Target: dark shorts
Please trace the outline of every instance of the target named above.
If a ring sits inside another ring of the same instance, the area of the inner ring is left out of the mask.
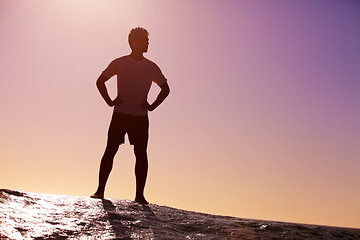
[[[112,120],[111,121],[108,132],[108,138],[107,145],[119,145],[125,142],[125,134],[127,133],[131,145],[139,145],[147,147],[148,139],[149,120],[147,115],[140,116],[125,114],[117,112],[113,112]]]

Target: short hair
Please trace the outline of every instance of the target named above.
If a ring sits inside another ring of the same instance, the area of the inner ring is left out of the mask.
[[[131,42],[136,39],[138,39],[139,35],[142,34],[147,34],[145,35],[149,36],[149,32],[144,28],[140,27],[135,27],[137,28],[133,28],[130,32],[128,36],[128,41],[131,48]]]

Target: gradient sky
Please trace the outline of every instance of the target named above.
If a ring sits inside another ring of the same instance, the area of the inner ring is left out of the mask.
[[[158,64],[169,81],[172,95],[155,111],[150,113],[149,174],[145,193],[149,202],[195,211],[239,217],[360,228],[360,6],[360,2],[348,0],[328,1],[235,1],[168,1],[164,0],[134,1],[43,0],[21,1],[0,0],[0,109],[1,113],[0,136],[0,187],[35,192],[84,196],[90,196],[96,189],[99,163],[105,147],[108,127],[112,111],[105,103],[95,87],[95,80],[114,58],[131,53],[127,41],[128,33],[132,27],[143,26],[150,31],[150,46],[146,57]],[[106,198],[133,199],[135,194],[134,159],[131,146],[127,143],[120,148],[107,186]],[[116,91],[114,78],[107,84],[113,97]],[[159,90],[154,84],[149,98],[153,100]]]

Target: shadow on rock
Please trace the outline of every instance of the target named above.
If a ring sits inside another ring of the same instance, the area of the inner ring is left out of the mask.
[[[126,227],[122,225],[121,220],[123,220],[123,216],[119,214],[116,210],[116,206],[109,200],[105,199],[102,199],[102,201],[103,207],[107,214],[107,219],[109,222],[117,239],[132,239],[128,233],[127,234],[127,229]]]

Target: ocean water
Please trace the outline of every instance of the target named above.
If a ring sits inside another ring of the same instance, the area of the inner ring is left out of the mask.
[[[231,217],[212,215],[182,210],[154,204],[144,205],[128,200],[106,199],[102,200],[83,197],[30,193],[4,189],[0,189],[0,239],[324,239],[328,240],[335,239],[360,239],[360,229],[353,229],[319,226],[245,219]]]

